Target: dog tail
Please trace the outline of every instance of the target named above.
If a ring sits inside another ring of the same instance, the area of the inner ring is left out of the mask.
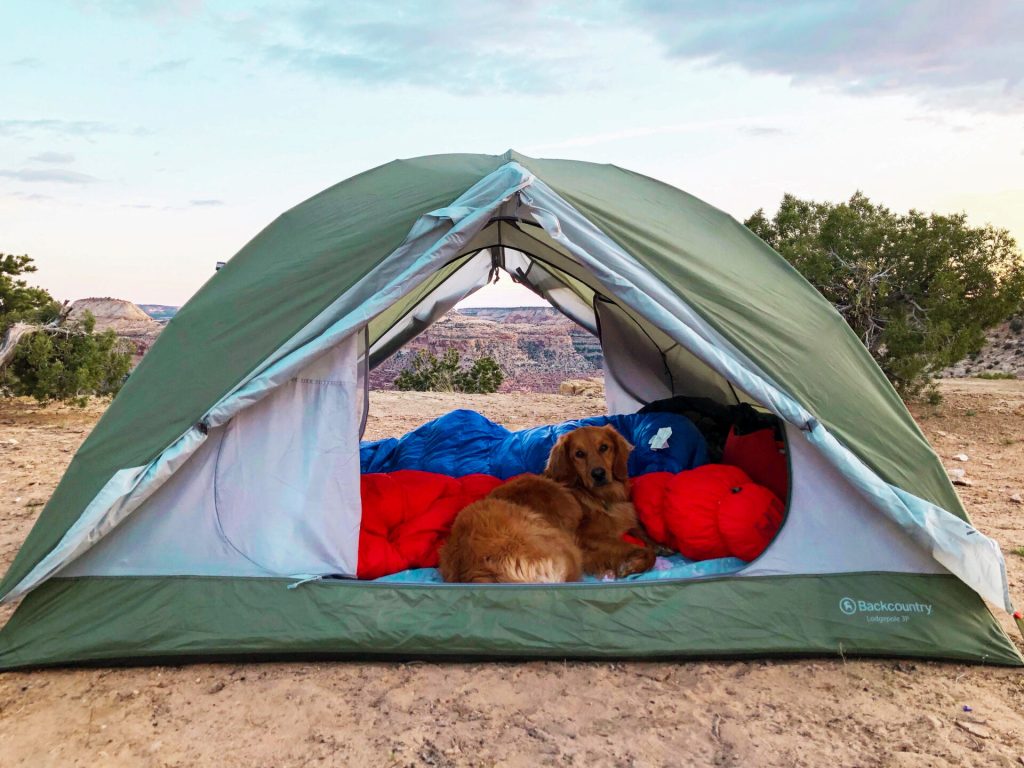
[[[561,558],[553,557],[532,558],[521,556],[511,556],[504,559],[500,564],[499,569],[502,575],[501,581],[513,583],[562,583],[576,578],[572,571],[571,565]]]

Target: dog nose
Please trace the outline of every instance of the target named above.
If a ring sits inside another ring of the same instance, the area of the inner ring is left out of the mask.
[[[591,475],[594,480],[600,481],[606,479],[606,470],[603,468],[595,468],[591,470]]]

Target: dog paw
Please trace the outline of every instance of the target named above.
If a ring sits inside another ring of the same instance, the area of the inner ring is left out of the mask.
[[[640,573],[650,570],[654,565],[656,558],[656,554],[654,550],[650,548],[637,548],[635,552],[630,553],[619,565],[617,569],[617,574],[620,579],[633,574]]]

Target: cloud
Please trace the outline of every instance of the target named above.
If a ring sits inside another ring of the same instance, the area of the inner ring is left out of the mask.
[[[13,192],[12,195],[17,198],[28,201],[36,202],[52,200],[54,198],[49,195],[38,193]]]
[[[30,157],[29,160],[33,162],[47,163],[66,164],[74,162],[75,158],[74,154],[50,151],[45,151]]]
[[[47,119],[33,119],[29,120],[13,119],[0,119],[0,135],[13,136],[23,136],[38,133],[47,133],[80,136],[88,136],[94,134],[119,132],[118,128],[112,124],[94,121]]]
[[[752,72],[783,75],[798,83],[820,85],[858,94],[909,94],[935,105],[953,105],[977,111],[1024,111],[1024,3],[988,0],[960,3],[937,3],[927,0],[894,3],[887,0],[846,1],[782,0],[768,4],[753,0],[695,0],[683,4],[667,0],[627,0],[636,24],[660,40],[668,57],[716,66],[735,65]]]
[[[0,177],[9,178],[24,182],[35,183],[44,183],[48,182],[80,185],[93,183],[99,180],[96,177],[75,171],[64,169],[26,169],[14,170],[0,170]]]
[[[105,122],[81,120],[43,119],[0,119],[0,136],[23,137],[30,137],[41,134],[88,138],[98,134],[117,134],[139,136],[153,135],[153,130],[142,127],[120,126]]]
[[[225,205],[224,201],[217,199],[194,199],[189,201],[189,205],[195,207],[212,207],[221,206]]]
[[[744,125],[737,128],[739,132],[752,137],[768,137],[784,135],[788,132],[778,127],[759,125]]]
[[[153,74],[160,74],[179,70],[187,66],[192,60],[188,58],[181,58],[179,59],[170,59],[159,62],[149,67],[146,72]]]
[[[726,129],[733,129],[748,135],[763,137],[788,134],[784,129],[769,126],[753,125],[735,118],[709,119],[658,125],[646,125],[606,132],[580,135],[564,139],[556,142],[533,145],[524,148],[530,153],[597,145],[625,140],[631,140],[653,136],[674,135]]]
[[[203,11],[205,6],[204,0],[79,0],[78,5],[86,10],[104,12],[117,16],[135,16],[162,23],[195,17]]]
[[[600,39],[615,33],[612,27],[590,22],[582,12],[563,12],[555,5],[527,0],[517,3],[510,21],[508,7],[494,3],[466,3],[453,0],[438,0],[428,8],[412,0],[384,4],[312,2],[269,23],[245,25],[250,44],[256,44],[268,59],[320,77],[372,86],[387,84],[427,87],[459,94],[491,92],[553,93],[597,87],[604,69]],[[530,30],[528,35],[514,30]]]
[[[42,65],[42,61],[40,59],[33,57],[22,57],[8,61],[8,65],[12,67],[27,68],[36,68]]]

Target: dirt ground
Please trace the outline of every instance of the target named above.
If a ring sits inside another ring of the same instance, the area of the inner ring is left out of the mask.
[[[66,670],[0,674],[0,766],[536,766],[540,765],[609,766],[1024,766],[1024,674],[1017,670],[942,663],[829,659],[823,660],[690,663],[294,663]],[[977,526],[1002,544],[1016,601],[1024,604],[1024,555],[1024,506],[1009,498],[1024,491],[1024,382],[964,380],[943,383],[944,404],[912,409],[948,467],[964,468],[973,485],[960,489]],[[7,567],[74,452],[102,411],[102,403],[82,410],[6,401],[0,404],[0,571]],[[367,438],[397,434],[456,406],[472,407],[514,429],[602,411],[601,399],[550,395],[481,396],[375,393]],[[1008,617],[997,614],[1020,648],[1024,645]]]

